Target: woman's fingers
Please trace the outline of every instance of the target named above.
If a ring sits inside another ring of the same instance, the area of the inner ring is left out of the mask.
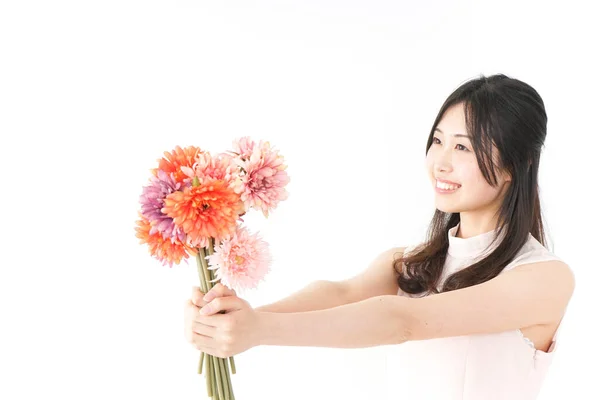
[[[203,294],[198,287],[192,287],[192,298],[186,300],[185,305],[184,322],[185,334],[186,340],[192,344],[197,349],[209,354],[215,354],[215,343],[214,338],[217,334],[217,327],[220,320],[215,316],[208,317],[198,312],[209,303],[201,298],[205,295]],[[215,299],[217,306],[222,299]],[[228,289],[223,285],[218,290]]]
[[[201,308],[192,303],[191,299],[187,299],[185,303],[184,312],[184,317],[185,321],[193,321]]]
[[[201,291],[199,287],[193,286],[192,289],[192,294],[191,299],[192,303],[199,307],[203,307],[206,303],[203,299],[203,298],[205,294]]]
[[[184,307],[184,333],[185,337],[188,342],[193,344],[193,331],[192,326],[199,312],[200,308],[196,306],[192,303],[191,299],[186,299]]]
[[[235,295],[237,295],[235,291],[236,290],[231,289],[219,282],[213,288],[209,290],[203,298],[204,302],[209,302],[213,299],[219,297]]]
[[[199,335],[203,337],[207,337],[208,339],[213,338],[216,334],[216,330],[217,328],[213,326],[207,325],[197,321],[193,321],[191,327],[194,334]]]
[[[202,335],[194,333],[193,334],[193,339],[192,343],[194,347],[198,350],[200,350],[210,354],[213,354],[215,349],[214,350],[213,344],[214,346],[214,341],[212,338]]]
[[[231,311],[240,310],[244,306],[245,302],[244,300],[232,295],[233,296],[218,297],[212,300],[207,304],[203,307],[200,308],[199,315],[196,319],[201,318],[204,316],[217,316],[214,314],[222,313],[226,313]]]
[[[216,345],[215,336],[217,332],[215,327],[206,325],[198,322],[193,322],[192,327],[192,343],[196,349],[204,352],[211,355],[218,356],[218,351],[215,347]]]

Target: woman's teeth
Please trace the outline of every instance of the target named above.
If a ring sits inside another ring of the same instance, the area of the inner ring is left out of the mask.
[[[452,190],[456,189],[460,187],[460,185],[453,185],[445,183],[438,181],[436,181],[436,187],[437,187],[444,190]]]

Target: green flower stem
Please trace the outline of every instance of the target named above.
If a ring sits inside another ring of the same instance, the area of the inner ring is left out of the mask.
[[[223,384],[219,366],[219,362],[217,357],[212,357],[213,361],[213,366],[214,370],[216,373],[216,380],[217,388],[219,396],[218,395],[219,400],[224,400]]]
[[[236,374],[236,369],[234,359],[232,355],[231,357],[229,357],[230,364],[231,366],[232,374]]]
[[[201,265],[199,273],[202,272],[201,280],[204,279],[205,289],[204,293],[206,294],[214,285],[211,282],[210,274],[210,270],[208,270],[208,261],[205,259],[206,255],[205,248],[198,248],[198,258]]]
[[[209,246],[207,248],[209,255],[212,255],[214,252],[214,248],[215,242],[214,238],[210,237],[212,238],[207,239],[209,240]]]
[[[205,355],[205,353],[201,351],[199,363],[198,368],[198,374],[202,375],[203,366]]]
[[[225,385],[225,400],[232,400],[231,395],[232,391],[233,391],[231,387],[231,379],[229,376],[229,371],[227,367],[227,359],[225,358],[221,358],[221,366],[220,364],[221,370],[221,375],[223,375],[223,382]]]
[[[213,370],[210,367],[210,360],[211,356],[207,354],[205,358],[206,366],[206,372],[205,376],[206,380],[206,385],[208,397],[211,398],[213,397],[213,386],[214,388],[212,375],[211,371]]]
[[[211,355],[210,360],[211,378],[212,382],[212,386],[213,396],[219,399],[219,394],[218,390],[217,377],[214,366],[215,358],[216,357],[212,356]]]
[[[217,358],[218,362],[218,366],[220,370],[220,374],[222,378],[223,388],[224,390],[225,400],[230,400],[230,389],[229,380],[226,375],[225,373],[225,369],[224,364],[225,364],[227,360],[222,358]]]
[[[201,260],[200,249],[196,249],[198,250],[196,257],[197,267],[201,289],[203,293],[206,293],[206,286],[203,269],[203,265]]]
[[[227,379],[227,385],[228,389],[229,397],[230,400],[235,400],[235,397],[233,393],[233,389],[232,385],[231,380],[228,363],[226,359],[225,360],[224,358],[223,363],[225,370],[225,375]]]

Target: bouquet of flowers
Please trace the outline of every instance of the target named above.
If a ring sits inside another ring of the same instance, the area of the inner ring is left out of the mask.
[[[135,230],[141,244],[148,244],[149,254],[170,267],[192,256],[196,258],[201,290],[206,293],[218,282],[236,291],[256,287],[268,272],[271,261],[268,246],[257,234],[251,235],[243,224],[242,216],[250,209],[260,210],[266,218],[279,202],[289,197],[285,187],[290,180],[283,157],[266,142],[255,143],[248,136],[233,140],[233,150],[215,155],[194,146],[182,148],[178,146],[158,160],[158,167],[151,170],[151,177],[140,198],[141,207]],[[227,359],[217,357],[201,352],[197,374],[201,374],[204,365],[208,396],[217,400],[234,399]],[[229,357],[232,373],[236,373],[233,357]]]

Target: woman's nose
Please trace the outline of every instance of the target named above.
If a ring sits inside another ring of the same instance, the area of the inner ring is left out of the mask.
[[[437,163],[435,168],[436,170],[436,172],[449,172],[452,170],[451,166],[450,166],[446,164],[441,164]]]
[[[434,162],[434,166],[436,170],[437,171],[451,171],[452,169],[451,155],[450,152],[440,151],[436,156],[436,158]]]

